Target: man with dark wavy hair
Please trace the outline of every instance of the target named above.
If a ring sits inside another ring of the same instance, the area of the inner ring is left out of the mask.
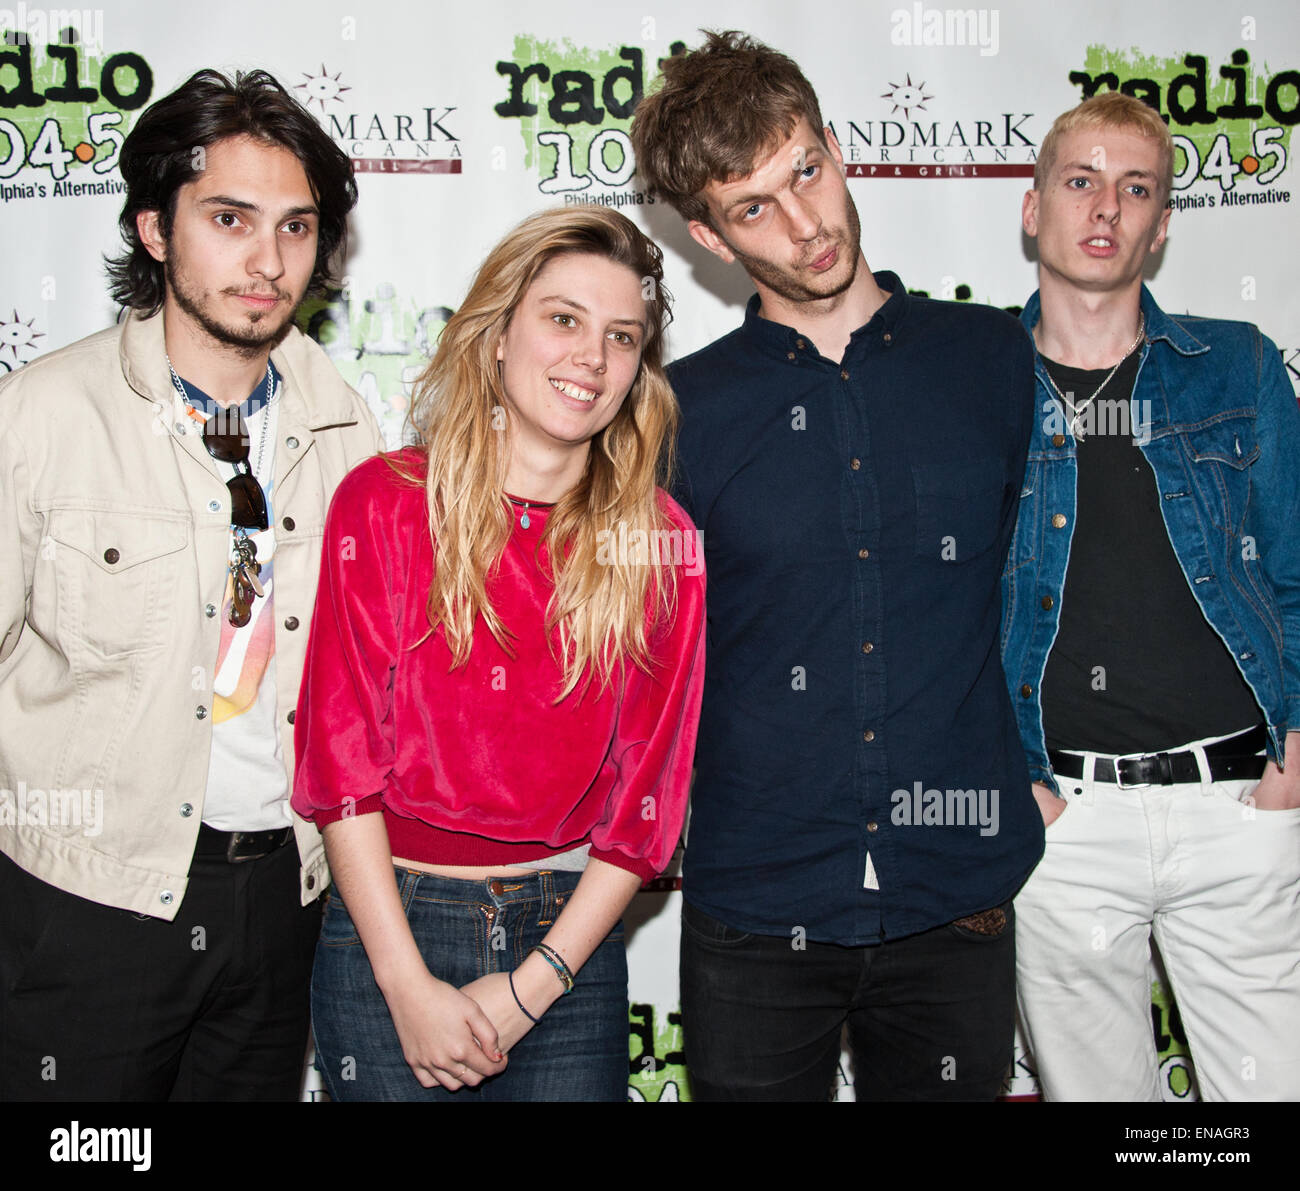
[[[205,69],[144,112],[122,148],[124,254],[109,264],[113,296],[129,309],[120,325],[36,360],[0,383],[0,538],[8,565],[0,571],[0,905],[0,1100],[291,1100],[298,1092],[308,1038],[308,987],[327,871],[318,833],[290,812],[294,712],[319,568],[323,518],[334,488],[350,468],[383,446],[372,417],[319,349],[292,325],[303,296],[324,282],[357,196],[350,163],[304,108],[264,71],[227,78]]]
[[[708,661],[684,879],[682,1006],[687,1062],[696,1099],[823,1100],[829,1095],[847,1024],[858,1099],[992,1099],[1012,1057],[1014,958],[1011,899],[1039,856],[1043,841],[998,657],[1000,574],[1014,525],[1032,418],[1032,350],[1026,334],[1004,312],[910,296],[898,275],[868,269],[839,148],[807,80],[790,58],[737,33],[709,34],[702,49],[665,61],[663,84],[638,107],[631,136],[643,180],[681,212],[695,241],[725,262],[739,261],[756,289],[741,328],[669,368],[682,408],[679,498],[701,528],[710,572]]]

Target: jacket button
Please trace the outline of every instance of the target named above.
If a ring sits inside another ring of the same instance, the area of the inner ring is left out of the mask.
[[[195,711],[195,715],[196,719],[202,720],[206,718],[208,714],[208,710],[203,706],[198,706]]]
[[[215,605],[209,603],[205,605],[204,612],[206,617],[211,618],[215,616],[217,610]]]
[[[295,720],[295,710],[290,710],[287,716],[287,721],[290,725],[294,724]]]
[[[207,507],[210,512],[216,513],[220,511],[221,505],[218,500],[210,500]]]
[[[174,900],[174,895],[171,891],[165,890],[160,893],[160,902],[164,905],[170,906]]]
[[[185,803],[180,806],[179,811],[181,817],[187,818],[191,816],[193,811],[192,805],[188,803]]]
[[[294,531],[296,524],[292,517],[285,517],[282,522],[283,528],[287,531]]]
[[[115,548],[110,547],[104,551],[103,557],[105,562],[111,565],[115,564],[120,560],[120,552]]]
[[[1028,698],[1033,695],[1033,689],[1031,685],[1027,684],[1023,684],[1020,688],[1021,697]]]
[[[1057,513],[1052,516],[1051,521],[1054,528],[1063,528],[1067,523],[1067,517],[1063,514]]]
[[[1050,595],[1044,595],[1040,601],[1041,607],[1045,610],[1050,610],[1054,605],[1054,598]]]
[[[293,616],[290,616],[284,620],[284,626],[286,630],[293,631],[299,627],[299,619]]]
[[[286,446],[291,449],[296,449],[299,445],[299,441],[295,436],[291,436],[286,439]],[[309,882],[313,881],[315,878],[308,878]],[[308,887],[311,887],[310,882]]]
[[[1051,442],[1053,447],[1062,447],[1065,443],[1065,435],[1058,433],[1052,436]]]
[[[308,890],[314,889],[316,883],[316,879],[314,875],[308,875],[305,880],[305,885]]]

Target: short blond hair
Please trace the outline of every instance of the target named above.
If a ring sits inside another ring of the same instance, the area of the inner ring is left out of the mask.
[[[1155,140],[1159,151],[1158,182],[1161,200],[1167,199],[1172,187],[1174,146],[1169,130],[1159,113],[1144,102],[1118,91],[1109,91],[1091,97],[1058,117],[1042,141],[1034,173],[1034,189],[1042,189],[1055,165],[1060,137],[1081,129],[1092,128],[1124,129]]]

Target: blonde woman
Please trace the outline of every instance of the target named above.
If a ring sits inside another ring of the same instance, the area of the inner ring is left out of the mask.
[[[326,523],[323,571],[297,717],[295,810],[321,825],[334,880],[317,955],[311,1000],[319,1064],[332,1099],[625,1100],[628,1050],[626,980],[620,917],[642,880],[666,866],[682,827],[702,688],[704,583],[693,525],[658,486],[678,412],[660,363],[668,309],[659,250],[623,216],[600,208],[549,211],[524,221],[486,259],[418,385],[412,416],[421,446],[364,463],[341,484]]]

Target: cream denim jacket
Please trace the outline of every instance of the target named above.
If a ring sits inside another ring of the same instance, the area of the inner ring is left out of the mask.
[[[36,360],[0,382],[0,849],[32,875],[73,895],[170,920],[181,904],[202,815],[212,735],[212,686],[230,547],[229,494],[169,379],[161,315],[127,322]],[[275,459],[275,633],[277,714],[291,789],[294,754],[292,727],[319,570],[324,517],[334,488],[351,468],[384,447],[375,419],[316,344],[294,329],[271,356],[283,379]],[[314,827],[295,816],[303,904],[320,895],[328,881],[322,841]]]

